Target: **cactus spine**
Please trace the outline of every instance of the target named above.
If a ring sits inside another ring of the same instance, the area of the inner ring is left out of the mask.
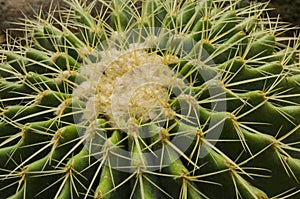
[[[81,0],[65,1],[66,9],[58,10],[44,19],[40,17],[25,24],[26,37],[7,45],[1,50],[0,85],[1,112],[0,131],[0,198],[19,199],[43,198],[47,199],[90,198],[98,199],[121,198],[151,199],[156,198],[207,199],[235,198],[240,199],[299,198],[300,158],[299,142],[300,132],[300,93],[299,42],[298,37],[290,38],[281,35],[290,27],[276,19],[270,18],[265,14],[267,3],[244,4],[240,1],[202,0],[175,1],[165,0],[128,1],[124,0],[94,1],[88,5]]]

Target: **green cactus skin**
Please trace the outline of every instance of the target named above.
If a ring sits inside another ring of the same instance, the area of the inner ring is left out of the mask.
[[[299,39],[280,36],[287,30],[292,29],[288,25],[265,15],[267,3],[248,3],[238,1],[204,0],[154,0],[136,1],[118,0],[93,2],[88,5],[78,0],[65,1],[66,9],[55,11],[44,19],[40,16],[35,20],[27,21],[25,25],[26,38],[11,42],[1,49],[0,82],[1,119],[0,124],[0,198],[19,199],[76,199],[89,198],[100,199],[121,198],[152,199],[156,198],[205,199],[296,199],[300,197],[300,94]]]

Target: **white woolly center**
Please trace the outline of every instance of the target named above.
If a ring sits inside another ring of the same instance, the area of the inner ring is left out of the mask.
[[[82,96],[89,95],[83,118],[89,120],[98,117],[99,113],[105,115],[115,127],[116,124],[119,128],[126,128],[129,120],[136,119],[143,123],[156,117],[162,114],[168,106],[170,95],[168,88],[175,86],[180,86],[184,85],[183,81],[177,78],[167,64],[177,61],[175,56],[160,56],[155,53],[150,53],[136,44],[132,44],[128,50],[122,52],[114,49],[101,52],[102,61],[94,65],[90,65],[84,72],[88,80],[82,84],[82,89],[77,91],[77,95]],[[96,94],[90,97],[87,90],[94,92]]]

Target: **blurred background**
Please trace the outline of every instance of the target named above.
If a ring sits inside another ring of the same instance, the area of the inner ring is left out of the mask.
[[[19,27],[13,22],[18,22],[22,21],[20,19],[24,18],[24,16],[33,17],[40,9],[43,6],[42,10],[47,12],[51,6],[53,8],[57,6],[63,2],[63,0],[0,0],[0,42],[6,41],[5,40],[5,32],[11,29],[16,29]],[[16,30],[12,30],[8,32],[14,36],[21,36],[22,32]]]
[[[281,18],[282,16],[283,21],[287,21],[292,23],[295,25],[299,25],[300,27],[300,0],[271,0],[269,6],[270,7],[274,7],[275,9],[273,13],[276,14],[280,14]]]
[[[62,4],[63,0],[4,0],[0,0],[0,43],[5,41],[5,32],[10,29],[14,28],[15,30],[11,30],[10,34],[14,36],[20,36],[21,32],[16,30],[16,24],[10,23],[17,21],[24,16],[33,17],[34,13],[39,11],[43,4],[43,11],[48,11],[50,7],[55,7]],[[275,16],[280,15],[283,21],[293,23],[291,24],[300,26],[300,0],[270,0],[269,8],[276,8],[269,12],[271,16]],[[258,1],[262,1],[266,2],[268,0],[256,0]],[[245,0],[245,2],[249,2],[252,0]]]

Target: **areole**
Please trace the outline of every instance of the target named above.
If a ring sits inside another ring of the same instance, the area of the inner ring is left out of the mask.
[[[263,14],[267,8],[267,3],[260,3],[240,1],[202,0],[187,1],[159,0],[136,1],[118,0],[109,1],[101,0],[89,2],[76,0],[64,1],[70,8],[58,10],[36,20],[29,20],[24,24],[25,36],[3,47],[0,52],[1,59],[0,68],[0,198],[17,199],[43,198],[47,199],[86,198],[102,199],[109,198],[135,198],[142,199],[165,198],[196,199],[203,198],[217,199],[300,198],[300,163],[299,154],[300,119],[300,99],[299,38],[282,36],[289,28],[279,21]],[[97,12],[95,16],[91,14],[92,10]]]

